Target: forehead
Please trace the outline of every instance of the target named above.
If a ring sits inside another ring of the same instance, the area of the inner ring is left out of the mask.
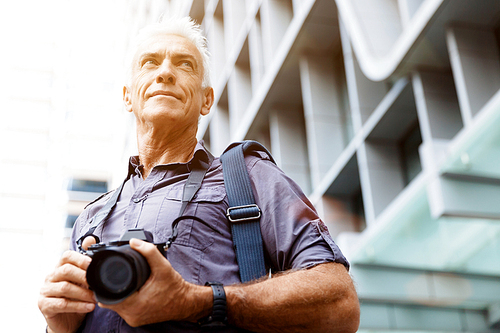
[[[164,56],[169,55],[169,56],[182,54],[183,55],[192,55],[198,63],[201,63],[201,55],[198,49],[191,41],[184,37],[173,34],[157,34],[149,37],[139,44],[135,57],[137,61],[142,55],[147,54],[156,53]]]

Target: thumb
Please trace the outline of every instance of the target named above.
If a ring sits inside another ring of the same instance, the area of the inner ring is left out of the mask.
[[[131,248],[135,250],[144,256],[148,262],[152,269],[157,266],[161,263],[168,262],[165,258],[160,252],[154,244],[137,239],[132,238],[129,243]]]
[[[82,247],[86,252],[90,246],[94,244],[96,244],[96,240],[94,236],[93,235],[89,235],[83,240],[82,245]]]

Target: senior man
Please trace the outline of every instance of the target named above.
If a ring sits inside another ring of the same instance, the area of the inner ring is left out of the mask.
[[[198,118],[208,114],[214,101],[214,94],[209,81],[209,58],[205,40],[199,27],[188,18],[166,20],[147,27],[140,32],[131,66],[130,80],[123,90],[123,99],[127,110],[135,115],[137,127],[138,155],[130,159],[127,176],[116,203],[103,225],[92,232],[103,241],[117,240],[129,228],[142,228],[153,233],[155,242],[164,242],[171,235],[171,222],[178,217],[183,187],[194,164],[202,162],[209,165],[200,189],[186,207],[185,214],[197,216],[206,223],[199,223],[193,219],[179,224],[179,235],[164,257],[153,244],[135,239],[130,240],[130,246],[146,258],[151,268],[151,276],[141,288],[123,301],[113,305],[97,303],[84,275],[92,259],[76,251],[77,240],[87,233],[95,215],[110,200],[111,192],[88,205],[75,224],[71,241],[71,251],[66,252],[55,269],[48,277],[40,293],[39,306],[47,322],[47,332],[196,332],[205,330],[199,323],[210,322],[215,297],[211,287],[203,285],[208,281],[218,281],[224,285],[227,302],[227,321],[219,323],[218,332],[296,332],[355,332],[359,323],[359,304],[348,270],[349,264],[331,238],[311,205],[296,184],[287,177],[265,156],[246,155],[245,161],[257,203],[262,210],[261,230],[267,264],[273,273],[272,277],[242,284],[231,238],[230,224],[225,215],[228,204],[220,160],[213,157],[196,137]],[[88,236],[84,242],[84,249],[91,243]]]

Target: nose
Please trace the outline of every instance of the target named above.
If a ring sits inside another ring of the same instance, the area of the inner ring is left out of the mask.
[[[176,80],[176,77],[172,66],[166,61],[164,61],[160,67],[159,66],[156,78],[156,83],[168,83],[175,84]]]

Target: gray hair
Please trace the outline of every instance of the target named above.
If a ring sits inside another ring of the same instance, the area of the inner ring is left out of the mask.
[[[199,51],[203,60],[203,78],[202,87],[204,88],[211,87],[210,70],[210,54],[207,47],[207,40],[203,35],[201,27],[197,24],[190,17],[170,18],[164,17],[159,21],[161,22],[148,25],[141,29],[137,35],[132,41],[128,63],[128,83],[131,82],[134,64],[135,56],[141,44],[153,36],[171,34],[183,37],[192,42]]]

